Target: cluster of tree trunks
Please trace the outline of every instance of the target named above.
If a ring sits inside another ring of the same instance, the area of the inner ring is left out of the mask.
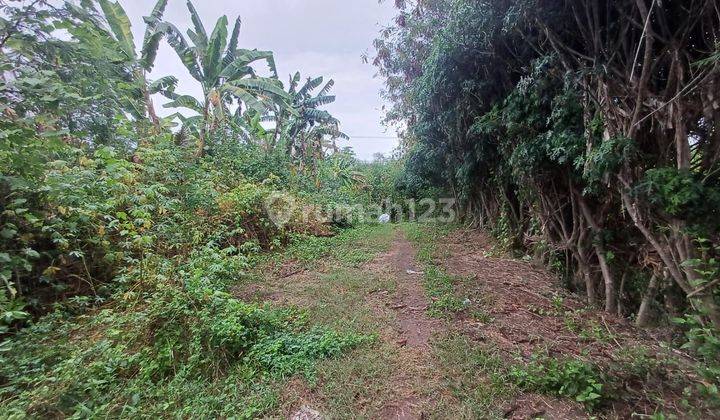
[[[623,300],[626,267],[644,270],[650,279],[640,300],[636,303],[638,324],[645,325],[650,321],[650,307],[661,289],[681,291],[687,304],[702,312],[712,324],[720,328],[720,311],[714,297],[716,282],[702,283],[695,268],[685,262],[705,259],[694,236],[688,232],[688,221],[682,217],[664,215],[634,191],[647,169],[673,167],[678,170],[710,175],[717,172],[720,153],[720,129],[716,128],[720,106],[717,96],[719,79],[717,49],[720,38],[720,2],[713,0],[660,1],[656,0],[537,0],[532,8],[523,9],[527,15],[523,38],[539,55],[555,55],[567,73],[578,75],[587,126],[593,120],[602,121],[602,137],[586,135],[588,151],[597,148],[599,142],[622,138],[631,140],[638,149],[604,180],[605,190],[593,199],[583,193],[584,187],[571,177],[549,180],[527,180],[537,190],[536,202],[517,202],[506,197],[507,192],[480,190],[466,204],[465,214],[470,213],[480,223],[497,219],[501,209],[507,209],[518,235],[526,234],[526,223],[521,213],[532,214],[541,221],[543,238],[557,251],[565,252],[576,279],[581,279],[589,302],[594,304],[603,298],[605,311],[616,313],[626,310]],[[632,229],[637,241],[631,244],[607,244],[602,235],[609,226],[617,230],[623,223]],[[716,244],[716,232],[706,232],[712,243]],[[669,281],[677,285],[675,289],[666,287]]]

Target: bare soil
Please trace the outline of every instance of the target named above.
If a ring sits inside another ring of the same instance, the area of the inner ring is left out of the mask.
[[[415,249],[402,233],[398,232],[388,252],[380,256],[368,264],[368,268],[383,271],[397,280],[397,289],[393,297],[386,296],[379,302],[395,312],[398,323],[395,338],[395,344],[402,348],[402,360],[408,364],[405,374],[420,371],[432,375],[431,338],[443,328],[441,321],[427,316],[428,301],[425,295],[422,283],[422,274],[418,270],[415,259]],[[400,390],[400,397],[388,402],[382,410],[383,418],[410,419],[423,418],[422,406],[428,403],[406,384],[412,383],[414,378],[401,376],[395,379]]]
[[[415,251],[412,244],[399,232],[386,258],[390,264],[392,272],[398,282],[398,287],[392,302],[391,309],[396,311],[400,326],[399,336],[401,337],[399,342],[409,348],[425,350],[429,349],[431,336],[438,331],[442,324],[439,320],[428,317],[426,313],[428,302],[422,284],[422,273],[418,271],[415,261]]]
[[[532,263],[494,255],[493,242],[484,231],[476,230],[459,230],[445,238],[439,246],[444,256],[437,261],[449,274],[473,278],[472,288],[482,299],[484,309],[493,320],[485,323],[459,316],[455,324],[475,340],[485,342],[499,349],[507,360],[517,360],[518,355],[528,361],[533,354],[544,352],[558,359],[571,358],[590,361],[600,366],[608,366],[618,361],[617,350],[647,348],[652,359],[667,356],[667,350],[660,346],[661,331],[639,330],[626,320],[588,307],[579,296],[565,292],[558,283],[557,278],[543,268],[537,267]],[[626,382],[622,400],[613,402],[612,406],[604,410],[603,417],[618,418],[630,418],[633,413],[648,416],[653,414],[661,400],[665,403],[662,411],[683,414],[677,405],[682,398],[681,390],[660,382],[641,385]],[[508,404],[505,410],[507,418],[531,418],[536,417],[570,419],[589,417],[580,405],[566,400],[559,400],[533,394],[524,394]],[[654,392],[659,398],[652,399],[647,395],[648,385]],[[582,331],[570,331],[568,322],[579,326]]]
[[[366,273],[375,277],[395,280],[395,290],[384,287],[366,291],[364,306],[379,320],[385,320],[378,330],[381,341],[392,349],[395,366],[381,379],[383,391],[375,395],[379,402],[359,394],[355,398],[357,407],[375,407],[373,418],[394,419],[424,419],[438,407],[437,401],[457,401],[448,389],[444,389],[442,375],[433,350],[433,338],[451,331],[458,332],[479,344],[497,351],[508,365],[530,361],[533,355],[544,354],[560,359],[572,358],[592,362],[599,366],[608,366],[618,362],[618,351],[622,349],[645,348],[651,358],[667,354],[668,350],[661,347],[659,337],[650,332],[639,330],[624,320],[587,307],[581,298],[565,292],[552,274],[528,261],[521,261],[498,254],[493,248],[493,242],[483,231],[459,230],[440,240],[436,247],[433,263],[451,275],[464,278],[459,292],[477,302],[487,316],[483,320],[462,311],[449,321],[429,317],[427,310],[429,303],[423,285],[423,269],[416,260],[416,251],[400,229],[396,229],[390,249],[358,268],[358,276]],[[323,264],[316,270],[304,271],[290,260],[260,285],[246,285],[236,291],[237,295],[248,299],[309,307],[314,297],[306,293],[310,289],[327,290],[335,294],[345,293],[343,286],[326,284],[319,277],[333,271],[332,264]],[[683,414],[678,405],[682,397],[679,389],[670,385],[671,372],[664,376],[641,383],[626,382],[619,398],[599,414],[604,418],[629,418],[634,414],[651,416],[661,403],[663,412]],[[590,417],[582,405],[571,400],[532,393],[521,393],[510,400],[497,402],[504,417],[514,419],[581,419]],[[285,392],[289,395],[281,411],[287,418],[297,414],[302,407],[321,408],[327,403],[328,396],[295,378]]]

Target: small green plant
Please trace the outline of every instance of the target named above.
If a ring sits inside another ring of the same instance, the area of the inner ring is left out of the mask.
[[[694,391],[698,393],[710,407],[716,408],[720,407],[720,338],[715,330],[711,327],[703,323],[700,315],[687,314],[685,317],[673,319],[675,323],[686,329],[685,333],[687,341],[682,347],[699,356],[701,362],[695,365],[696,374],[704,380],[697,383]],[[685,393],[689,395],[693,393],[693,389],[689,386],[685,389]]]
[[[564,299],[561,295],[557,294],[554,294],[552,298],[552,304],[556,312],[561,313],[563,312],[564,308]]]
[[[571,398],[583,404],[590,410],[597,408],[606,397],[603,393],[605,380],[595,366],[589,363],[578,360],[558,360],[543,356],[539,357],[535,356],[528,364],[512,367],[509,375],[518,386],[529,391],[546,393]]]
[[[432,301],[429,307],[428,312],[431,316],[439,318],[451,316],[452,314],[466,310],[470,302],[466,299],[462,299],[456,296],[454,284],[458,281],[458,279],[445,273],[441,267],[426,265],[424,283],[425,289],[428,296]]]
[[[592,340],[604,343],[608,342],[613,339],[612,334],[604,329],[598,322],[594,321],[589,321],[587,324],[579,333],[580,338],[587,340]]]
[[[345,335],[315,327],[306,332],[301,333],[283,332],[269,336],[256,343],[248,354],[247,361],[251,363],[257,363],[265,370],[277,376],[287,377],[297,372],[303,373],[310,380],[315,380],[315,373],[314,369],[316,361],[324,358],[338,356],[348,349],[373,340],[372,336],[353,334]]]
[[[493,320],[492,316],[486,312],[480,309],[474,309],[472,310],[471,310],[470,314],[473,318],[474,319],[486,324],[492,322]]]

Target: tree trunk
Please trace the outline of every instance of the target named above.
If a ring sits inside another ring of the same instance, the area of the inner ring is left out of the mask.
[[[573,191],[576,195],[578,204],[583,215],[593,232],[595,237],[593,246],[600,266],[603,278],[605,290],[605,311],[614,314],[617,312],[617,303],[615,279],[607,260],[606,251],[602,242],[602,227],[597,223],[584,198],[573,188]]]
[[[584,279],[587,297],[587,303],[592,306],[596,305],[597,301],[597,294],[595,288],[595,283],[590,272],[587,267],[581,269]]]
[[[209,102],[206,98],[206,103],[203,110],[203,124],[201,128],[199,137],[198,142],[198,149],[196,153],[197,157],[203,157],[205,153],[206,141],[205,139],[207,134],[208,121],[209,111]]]
[[[646,327],[651,319],[651,314],[652,304],[658,291],[659,283],[657,275],[653,274],[643,296],[640,307],[638,311],[635,324],[636,326],[641,328]]]
[[[605,311],[613,314],[617,312],[617,300],[614,276],[613,275],[606,258],[606,252],[603,245],[599,243],[594,245],[595,252],[597,256],[603,277],[605,290]]]

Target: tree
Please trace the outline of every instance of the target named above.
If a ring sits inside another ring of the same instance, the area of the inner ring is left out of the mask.
[[[132,76],[139,92],[139,101],[134,98],[127,98],[126,102],[130,111],[138,120],[149,119],[157,133],[160,125],[160,121],[155,111],[151,95],[176,83],[177,79],[173,76],[167,76],[152,82],[148,80],[147,75],[152,71],[163,34],[156,29],[163,15],[169,0],[158,0],[149,16],[145,17],[146,27],[142,43],[137,49],[131,29],[130,21],[125,11],[119,2],[112,2],[108,0],[97,0],[103,16],[104,22],[96,18],[93,13],[97,13],[94,2],[86,0],[81,6],[77,6],[72,3],[67,3],[68,10],[74,18],[82,22],[91,22],[109,38],[123,57],[123,62],[128,66],[128,71]],[[93,42],[86,37],[80,37],[80,42]],[[136,106],[138,102],[143,106]]]
[[[309,78],[300,86],[301,75],[297,71],[290,79],[288,93],[291,99],[287,108],[276,108],[273,115],[269,115],[263,120],[275,122],[275,142],[282,144],[291,158],[299,164],[301,171],[308,161],[312,163],[322,158],[326,149],[337,151],[336,140],[340,138],[348,139],[347,135],[341,132],[339,128],[339,121],[327,111],[319,108],[335,101],[335,95],[328,95],[334,85],[334,81],[330,80],[323,85],[324,77]],[[318,93],[313,92],[322,85]]]
[[[197,156],[205,154],[207,134],[231,115],[230,106],[236,101],[241,111],[250,109],[263,113],[274,104],[282,106],[289,98],[278,79],[272,52],[243,49],[238,48],[241,19],[237,18],[233,29],[228,40],[228,20],[226,16],[219,18],[211,34],[208,35],[191,1],[187,1],[187,6],[195,29],[186,31],[192,43],[192,47],[179,30],[170,22],[157,22],[157,30],[164,33],[167,41],[177,54],[192,77],[200,83],[203,91],[203,97],[199,100],[189,95],[175,94],[174,85],[160,91],[173,101],[163,106],[170,108],[185,108],[195,112],[199,115],[188,122],[200,124]],[[264,60],[270,68],[271,77],[260,77],[251,65],[260,60]]]
[[[378,52],[375,61],[386,80],[387,97],[394,103],[387,117],[406,124],[407,181],[430,180],[455,195],[467,220],[487,226],[513,246],[537,249],[541,259],[562,267],[569,286],[585,291],[591,303],[603,297],[605,310],[615,313],[639,306],[643,289],[628,298],[623,279],[630,277],[652,278],[667,275],[680,289],[687,306],[696,307],[717,327],[720,323],[715,284],[710,278],[719,242],[715,200],[719,196],[720,132],[714,128],[719,116],[713,97],[720,79],[716,42],[720,29],[716,1],[658,2],[646,0],[602,1],[496,1],[436,0],[398,2],[399,14],[396,25],[383,31],[375,44]]]

